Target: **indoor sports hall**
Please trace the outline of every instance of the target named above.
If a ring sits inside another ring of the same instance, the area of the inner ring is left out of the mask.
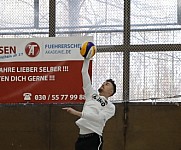
[[[0,3],[0,150],[74,150],[75,143],[80,133],[76,123],[80,117],[66,113],[75,110],[83,115],[79,115],[84,118],[83,111],[85,99],[82,87],[81,69],[84,58],[79,53],[81,45],[84,41],[92,41],[96,48],[95,55],[90,59],[89,73],[93,87],[96,91],[106,79],[113,79],[116,84],[116,93],[109,100],[115,107],[115,115],[107,121],[102,134],[103,140],[103,146],[102,150],[181,150],[181,0],[1,0]]]

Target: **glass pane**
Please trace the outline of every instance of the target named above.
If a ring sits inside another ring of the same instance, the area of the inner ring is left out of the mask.
[[[116,102],[118,100],[122,99],[122,88],[123,68],[122,70],[123,62],[123,53],[118,52],[114,53],[104,52],[106,53],[96,53],[96,54],[93,58],[93,62],[92,79],[92,83],[95,89],[98,89],[102,83],[106,80],[111,78],[112,79],[115,81],[117,87],[117,91],[115,95],[109,99]]]
[[[138,101],[138,100],[147,102],[154,98],[158,101],[181,101],[180,97],[176,99],[168,97],[176,97],[181,94],[181,58],[181,52],[175,51],[171,51],[173,52],[137,52],[131,53],[130,72],[130,99],[133,101]]]
[[[118,45],[122,44],[122,39],[123,33],[122,35],[123,27],[123,1],[105,0],[100,1],[98,0],[64,0],[62,1],[58,0],[56,6],[56,30],[57,36],[63,36],[66,34],[70,36],[73,34],[74,35],[83,35],[81,36],[93,34],[95,42],[99,45]],[[118,40],[117,34],[121,38]]]
[[[1,0],[0,3],[0,17],[1,21],[0,26],[1,34],[0,38],[16,38],[39,37],[43,37],[48,36],[49,15],[49,0],[22,0]]]
[[[148,0],[150,1],[144,0],[132,0],[131,3],[131,44],[169,44],[167,43],[177,44],[181,41],[174,37],[181,36],[181,22],[179,18],[181,18],[181,8],[180,1],[174,0],[164,0],[164,2],[161,0]]]

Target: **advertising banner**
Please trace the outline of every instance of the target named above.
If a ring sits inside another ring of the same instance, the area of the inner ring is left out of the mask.
[[[61,38],[53,37],[47,38],[32,38],[4,39],[0,39],[0,104],[33,103],[42,103],[46,104],[57,103],[84,103],[84,97],[82,87],[82,80],[81,71],[83,62],[83,58],[80,54],[80,48],[83,42],[88,41],[92,41],[92,37],[65,37]],[[91,77],[92,63],[91,61],[89,71]]]

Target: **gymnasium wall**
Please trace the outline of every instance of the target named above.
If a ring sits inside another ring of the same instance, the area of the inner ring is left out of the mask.
[[[0,149],[3,150],[74,150],[74,143],[77,137],[78,133],[78,129],[74,122],[76,121],[77,117],[73,116],[62,110],[62,106],[58,105],[28,105],[24,106],[6,106],[0,108]],[[125,127],[123,119],[123,112],[124,108],[123,104],[116,104],[116,110],[117,108],[116,114],[113,118],[108,121],[104,131],[104,150],[181,150],[181,141],[180,143],[181,135],[181,112],[179,106],[155,105],[129,105],[128,114],[127,129],[125,133]],[[82,106],[72,106],[77,109],[81,111]]]
[[[128,0],[118,1],[113,0],[105,1],[86,1],[74,0],[70,1],[50,0],[38,1],[40,0],[34,0],[18,1],[1,1],[1,7],[0,14],[1,18],[0,29],[1,29],[0,38],[21,38],[44,37],[62,37],[84,35],[94,36],[95,43],[101,46],[98,50],[98,57],[96,65],[102,60],[104,65],[98,67],[96,74],[111,76],[115,75],[118,79],[118,92],[116,100],[125,99],[143,99],[152,92],[156,94],[150,97],[157,97],[168,96],[180,95],[180,59],[181,55],[180,51],[181,47],[180,41],[181,33],[181,1],[177,0],[165,0],[164,3],[160,0],[154,1],[138,0],[132,1]],[[15,105],[0,105],[0,150],[73,150],[75,140],[77,139],[78,129],[75,123],[77,117],[71,115],[60,109],[64,106],[58,105]],[[109,120],[105,128],[104,137],[104,150],[181,150],[181,106],[171,105],[168,101],[167,104],[157,105],[146,104],[142,103],[136,104],[129,103],[127,125],[124,121],[124,104],[116,104],[117,111],[115,117]],[[144,75],[148,74],[143,80],[140,69],[144,67]],[[130,82],[131,88],[130,93],[131,97],[126,97]],[[146,85],[144,88],[148,86],[149,90],[144,91],[139,85]],[[147,67],[149,64],[154,64],[155,69]],[[81,110],[82,106],[74,106],[74,108]],[[149,87],[147,80],[155,87]],[[103,79],[99,75],[96,79]],[[152,84],[152,80],[156,81],[156,84]],[[156,65],[151,62],[156,62],[160,68]],[[127,70],[129,64],[131,69]],[[109,66],[103,62],[108,62]],[[139,62],[136,66],[134,62]],[[122,85],[126,86],[122,90]],[[161,76],[161,72],[164,75],[168,76]],[[116,59],[108,59],[114,57]],[[116,66],[116,69],[111,68]],[[148,76],[154,74],[155,76]],[[132,66],[128,63],[131,62]]]

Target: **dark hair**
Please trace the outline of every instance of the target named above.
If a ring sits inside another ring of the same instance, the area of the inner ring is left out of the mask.
[[[108,82],[111,82],[113,86],[113,92],[111,96],[113,96],[116,92],[116,86],[115,82],[111,79],[110,79],[105,80]]]

